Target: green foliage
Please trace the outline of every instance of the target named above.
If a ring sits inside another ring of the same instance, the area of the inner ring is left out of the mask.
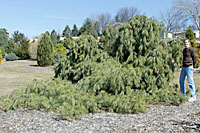
[[[194,40],[190,40],[190,42],[191,46],[195,49],[197,56],[197,63],[195,67],[198,67],[196,68],[200,67],[200,62],[198,49],[197,44]]]
[[[14,53],[21,59],[29,59],[30,58],[28,50],[29,46],[29,40],[28,40],[25,38],[22,39],[15,44],[14,46],[13,53]]]
[[[190,40],[194,40],[194,33],[191,27],[190,27],[186,30],[185,37]]]
[[[165,88],[168,84],[173,78],[173,72],[179,65],[179,59],[175,59],[176,57],[180,58],[181,54],[180,51],[176,53],[169,49],[170,44],[168,44],[165,40],[161,38],[160,33],[162,29],[158,22],[154,19],[143,16],[136,16],[131,18],[128,23],[125,23],[121,26],[114,28],[110,26],[105,31],[104,48],[111,56],[117,60],[122,64],[130,64],[134,68],[138,67],[142,69],[141,73],[148,71],[148,75],[144,76],[141,74],[138,83],[142,84],[146,84],[146,88],[151,87],[147,84],[150,83],[155,82],[155,87],[160,89]],[[148,81],[146,79],[151,79]],[[142,87],[138,89],[143,89]]]
[[[55,53],[59,53],[61,55],[66,55],[67,54],[67,50],[66,49],[63,45],[62,43],[59,43],[54,46],[54,50],[57,52]]]
[[[72,37],[76,37],[78,35],[79,31],[75,23],[72,30]]]
[[[176,68],[179,68],[180,64],[182,64],[182,60],[183,56],[182,57],[182,52],[184,48],[183,44],[182,43],[183,41],[182,40],[178,38],[178,39],[170,41],[168,44],[169,45],[168,50],[170,55],[171,53],[172,58],[172,62],[170,62],[169,66],[170,66],[173,72],[175,72]]]
[[[10,53],[5,56],[6,61],[13,61],[18,60],[18,58],[14,53]]]
[[[56,31],[54,29],[51,33],[51,37],[50,35],[52,41],[54,45],[58,43],[59,41],[59,36],[58,36]]]
[[[168,85],[173,78],[173,73],[180,64],[182,51],[182,47],[179,40],[175,40],[168,43],[160,37],[160,32],[162,28],[156,20],[142,16],[137,16],[130,19],[129,22],[116,27],[110,25],[105,31],[99,43],[92,35],[82,35],[77,39],[67,44],[68,52],[66,57],[60,59],[55,66],[55,77],[58,77],[52,81],[45,82],[36,82],[24,89],[14,92],[1,102],[4,110],[23,108],[42,109],[54,111],[62,117],[66,117],[72,119],[77,118],[87,113],[94,112],[98,112],[102,110],[113,112],[128,113],[146,112],[146,104],[161,103],[170,103],[178,105],[182,103],[186,100],[178,88],[178,84],[174,86]],[[40,42],[44,47],[44,43],[50,38],[44,35]]]
[[[8,44],[5,48],[5,50],[7,54],[10,53],[14,52],[15,43],[13,39],[11,37],[8,41]]]
[[[98,112],[100,111],[97,105],[96,97],[91,93],[87,93],[83,91],[79,90],[76,89],[76,86],[72,85],[71,83],[67,81],[63,81],[59,79],[57,79],[50,82],[36,82],[26,88],[15,91],[5,99],[5,102],[3,102],[3,107],[5,111],[12,109],[15,110],[18,108],[24,108],[41,109],[50,110],[55,112],[61,116],[63,119],[63,117],[67,117],[73,119],[81,116],[87,113],[92,112]]]
[[[0,47],[6,47],[8,44],[8,36],[5,31],[4,29],[0,29]]]
[[[73,82],[76,82],[86,76],[88,76],[91,74],[92,70],[92,64],[93,66],[94,62],[98,62],[102,60],[101,58],[106,58],[106,54],[102,54],[104,53],[99,49],[98,48],[98,43],[96,39],[93,36],[89,35],[90,36],[81,35],[78,39],[73,42],[73,44],[69,50],[65,59],[64,59],[56,66],[55,67],[55,77],[60,77],[63,79],[67,79]]]
[[[86,35],[91,35],[95,37],[96,39],[98,36],[98,34],[93,25],[90,19],[88,18],[87,18],[84,24],[80,29],[79,31],[79,35],[85,34]]]
[[[52,65],[54,65],[60,63],[61,60],[62,62],[62,59],[66,57],[66,55],[62,55],[58,53],[54,52],[53,57]]]
[[[67,49],[71,49],[69,48],[73,45],[73,41],[74,42],[72,38],[67,36],[63,43],[63,46]]]
[[[3,53],[1,49],[0,50],[0,60],[4,59],[3,58],[2,53]]]
[[[43,66],[47,66],[52,64],[53,56],[53,44],[49,36],[50,35],[44,34],[43,35],[41,39],[38,44],[37,53],[37,61],[38,65]]]
[[[90,91],[88,93],[75,84],[65,80],[59,79],[54,79],[50,81],[43,82],[39,82],[35,81],[35,82],[25,88],[21,88],[21,89],[13,91],[10,95],[0,98],[0,103],[3,107],[4,111],[20,109],[28,108],[31,109],[42,109],[55,112],[62,118],[71,119],[79,118],[87,113],[92,113],[104,111],[126,113],[131,113],[146,112],[146,104],[162,102],[167,103],[173,103],[178,105],[185,100],[183,96],[178,90],[174,88],[166,89],[164,92],[162,91],[150,95],[143,90],[134,90],[129,87],[126,88],[127,94],[113,95],[105,91],[100,91],[98,95]]]
[[[3,59],[5,56],[5,51],[3,47],[0,47],[0,49],[2,57]]]
[[[19,32],[20,31],[15,31],[14,34],[12,34],[13,39],[15,43],[21,42],[25,37],[25,35],[24,34]]]
[[[62,36],[65,37],[71,37],[71,34],[70,27],[67,25],[63,31]]]
[[[94,26],[95,32],[96,30],[98,37],[100,34],[100,24],[97,20],[97,22],[95,22]]]

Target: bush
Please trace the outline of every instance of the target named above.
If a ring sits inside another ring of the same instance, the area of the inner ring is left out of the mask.
[[[195,49],[197,56],[197,62],[195,67],[198,67],[196,68],[200,67],[200,63],[199,54],[198,50],[199,50],[197,47],[197,43],[193,40],[189,41],[191,42],[191,46]]]
[[[42,37],[38,44],[37,53],[37,62],[39,66],[47,66],[52,64],[53,58],[53,44],[51,40],[49,35],[46,32]]]
[[[60,63],[61,60],[66,57],[66,55],[62,55],[55,52],[54,52],[52,64],[53,65]]]
[[[5,56],[5,51],[3,47],[0,47],[0,49],[2,57],[3,59]]]
[[[2,62],[3,58],[1,48],[0,51],[0,64],[4,63]]]
[[[28,40],[24,38],[25,39],[23,39],[19,42],[16,44],[15,44],[13,52],[21,59],[29,59],[30,57],[28,51],[29,44],[29,40]]]
[[[98,43],[96,39],[93,36],[89,35],[81,35],[73,44],[69,50],[69,52],[62,62],[58,63],[55,67],[55,77],[61,77],[62,79],[66,79],[71,81],[73,82],[77,82],[81,79],[86,76],[89,76],[92,72],[92,66],[94,62],[99,62],[104,58],[109,58],[107,53],[104,52],[98,48]]]
[[[14,53],[10,53],[5,56],[6,61],[13,61],[18,60],[18,58]]]
[[[173,72],[178,65],[171,65],[174,63],[178,63],[181,52],[179,52],[179,46],[173,47],[170,45],[179,44],[179,42],[168,43],[160,37],[161,28],[158,22],[154,19],[143,16],[137,16],[130,19],[128,23],[122,23],[124,24],[116,29],[111,27],[105,31],[101,49],[99,47],[99,42],[92,36],[88,36],[82,35],[70,45],[69,50],[66,57],[55,66],[55,77],[59,77],[57,79],[43,83],[35,83],[25,89],[21,89],[7,96],[3,104],[3,110],[22,108],[43,109],[57,112],[62,117],[76,118],[90,112],[97,112],[101,110],[114,112],[129,113],[143,112],[146,111],[146,104],[151,104],[160,102],[167,103],[173,103],[180,104],[185,100],[183,95],[178,88],[178,85],[173,86],[169,85],[171,80],[173,79]],[[46,44],[48,36],[40,42],[45,46]]]
[[[55,52],[61,55],[66,55],[67,54],[67,50],[66,49],[63,45],[64,44],[58,43],[54,46],[54,50],[57,51]]]

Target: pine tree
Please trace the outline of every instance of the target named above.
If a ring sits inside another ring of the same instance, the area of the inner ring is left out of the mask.
[[[38,44],[37,53],[37,61],[38,65],[43,66],[47,66],[52,64],[53,56],[53,44],[49,36],[50,35],[44,34],[43,35],[41,39]]]
[[[75,37],[77,36],[79,32],[77,27],[75,23],[72,30],[72,36]]]
[[[96,23],[95,21],[94,28],[96,30],[98,37],[100,34],[100,25],[98,21]]]
[[[104,48],[108,53],[122,64],[127,65],[132,65],[133,69],[138,67],[143,69],[143,71],[139,71],[140,75],[139,81],[137,82],[141,84],[140,88],[136,86],[133,88],[144,89],[150,91],[149,88],[159,88],[159,89],[167,87],[169,81],[173,80],[173,71],[179,65],[172,65],[175,64],[179,61],[173,59],[172,53],[170,53],[168,45],[165,40],[161,38],[160,33],[162,28],[158,22],[154,19],[143,16],[137,15],[129,20],[128,23],[124,23],[123,25],[116,28],[108,27],[104,33]],[[180,57],[180,53],[179,52],[177,56]]]
[[[188,38],[190,40],[194,40],[194,33],[191,27],[190,27],[186,30],[185,37]]]
[[[59,39],[56,31],[54,30],[52,30],[51,35],[51,39],[54,45],[58,43],[59,40],[57,39]]]
[[[71,34],[70,27],[67,25],[63,31],[62,36],[63,37],[68,37],[66,36],[71,37]]]
[[[3,29],[0,29],[0,47],[6,47],[8,44],[8,35],[6,33]]]
[[[87,18],[83,26],[81,27],[79,31],[79,35],[83,34],[87,35],[91,35],[95,37],[96,39],[98,36],[98,34],[93,25],[90,19],[88,18]]]

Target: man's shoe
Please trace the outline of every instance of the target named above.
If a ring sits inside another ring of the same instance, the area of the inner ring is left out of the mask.
[[[192,102],[196,100],[196,97],[191,97],[187,100],[190,102]]]

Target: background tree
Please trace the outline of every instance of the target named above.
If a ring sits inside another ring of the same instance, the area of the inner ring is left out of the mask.
[[[56,31],[54,30],[52,30],[51,35],[51,39],[54,45],[58,43],[59,41],[59,36],[58,36]]]
[[[91,18],[92,23],[95,25],[96,22],[95,30],[96,29],[98,33],[98,29],[101,35],[103,33],[105,29],[108,25],[113,23],[113,21],[110,13],[102,13],[100,14],[93,14]],[[99,25],[99,30],[97,26]]]
[[[98,36],[97,32],[94,28],[94,24],[93,26],[92,22],[90,18],[87,18],[85,21],[85,22],[82,27],[81,27],[79,31],[79,35],[83,34],[90,35],[91,35],[97,38]]]
[[[7,46],[8,44],[8,36],[4,29],[0,29],[0,47],[4,47],[3,48]]]
[[[12,33],[12,37],[15,43],[22,41],[25,37],[25,35],[24,34],[19,32],[20,31],[15,31],[13,35]]]
[[[11,37],[8,41],[8,45],[6,46],[5,50],[7,54],[12,53],[13,53],[15,44],[13,39]]]
[[[190,40],[194,40],[194,33],[192,29],[193,28],[189,28],[186,30],[185,37],[188,38]]]
[[[29,40],[28,39],[24,37],[25,38],[21,38],[21,40],[14,44],[14,48],[13,52],[21,59],[29,59],[30,58],[28,50],[29,44]],[[8,42],[11,43],[13,42]]]
[[[186,29],[187,25],[188,18],[186,17],[181,13],[179,12],[181,11],[174,10],[174,8],[167,10],[166,13],[162,14],[164,13],[161,13],[161,20],[165,23],[165,27],[168,32],[178,32],[182,31]]]
[[[75,23],[72,30],[72,36],[75,37],[78,35],[79,31]]]
[[[67,25],[63,31],[62,36],[63,37],[67,37],[67,36],[71,37],[71,34],[70,27]]]
[[[15,31],[13,35],[12,33],[12,37],[14,42],[14,46],[13,53],[14,53],[21,59],[28,59],[30,58],[28,50],[29,45],[29,41],[25,36],[24,34],[18,31]],[[9,48],[12,44],[12,40],[9,45],[10,45]]]
[[[128,22],[128,21],[130,18],[136,16],[134,15],[139,15],[140,13],[140,11],[135,7],[128,7],[130,8],[126,7],[124,8],[119,9],[115,17],[115,22]]]
[[[42,37],[38,44],[37,53],[37,64],[41,66],[47,66],[52,64],[53,56],[53,44],[48,34],[44,33]]]
[[[194,21],[194,23],[198,30],[200,30],[200,1],[198,0],[173,0],[174,6],[174,10],[175,8],[178,12],[182,13],[180,14],[182,15],[189,18],[193,23]]]
[[[94,25],[94,29],[95,29],[99,37],[100,33],[100,25],[98,21],[96,21]]]

